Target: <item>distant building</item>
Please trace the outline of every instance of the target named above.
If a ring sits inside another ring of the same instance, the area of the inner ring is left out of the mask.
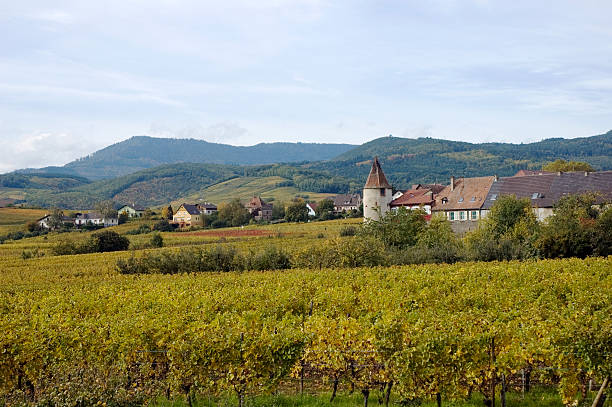
[[[205,202],[206,203],[196,205],[200,212],[205,215],[209,215],[214,213],[218,211],[218,210],[217,206],[211,203]]]
[[[178,224],[179,227],[202,226],[203,222],[202,217],[202,213],[198,205],[194,204],[189,204],[183,203],[176,211],[173,216],[173,223]]]
[[[308,215],[313,217],[316,216],[316,210],[318,206],[318,204],[316,203],[306,203],[306,206],[308,210]]]
[[[378,220],[390,210],[390,204],[393,198],[393,194],[391,185],[387,180],[381,167],[378,159],[376,156],[372,163],[372,167],[363,190],[363,202],[364,220]]]
[[[401,207],[405,207],[412,210],[421,209],[425,211],[430,216],[435,202],[435,197],[432,190],[423,188],[424,189],[413,189],[404,191],[402,195],[390,202],[390,208],[393,210]]]
[[[118,214],[120,215],[124,213],[131,218],[139,218],[143,216],[146,210],[144,207],[136,205],[124,205],[118,210]]]
[[[245,206],[253,218],[258,221],[268,221],[272,220],[272,213],[273,205],[269,203],[264,202],[260,197],[253,197]]]
[[[42,228],[47,229],[51,229],[51,226],[49,221],[52,215],[48,214],[43,217],[39,219],[36,221],[39,227]],[[63,224],[67,224],[72,226],[75,224],[75,220],[72,218],[63,215],[61,220]]]
[[[112,217],[107,217],[97,212],[88,212],[90,213],[79,214],[78,213],[74,221],[76,226],[80,226],[91,225],[107,227],[114,226],[118,225],[118,218]]]
[[[341,194],[334,197],[334,212],[337,213],[348,212],[354,210],[359,210],[362,203],[362,199],[361,194],[355,193],[353,194]]]

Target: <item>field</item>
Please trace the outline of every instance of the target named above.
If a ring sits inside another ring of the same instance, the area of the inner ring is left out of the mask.
[[[213,185],[204,189],[197,193],[172,203],[177,206],[184,202],[199,199],[205,199],[206,201],[218,203],[225,202],[229,199],[238,198],[244,201],[248,200],[254,196],[260,196],[264,199],[272,199],[277,202],[289,202],[296,196],[307,194],[309,199],[318,201],[336,194],[306,192],[300,191],[294,187],[278,187],[277,184],[288,180],[284,178],[271,176],[272,177],[239,177]]]
[[[116,260],[131,257],[130,251],[52,257],[50,248],[62,239],[85,240],[91,232],[72,232],[20,240],[0,245],[0,399],[10,405],[23,403],[62,404],[105,402],[110,404],[239,405],[327,406],[336,382],[338,394],[331,406],[363,405],[365,393],[373,406],[389,392],[390,404],[422,401],[424,406],[433,406],[438,393],[446,406],[480,406],[494,385],[499,403],[502,380],[507,384],[508,406],[560,406],[595,396],[586,387],[592,378],[595,388],[604,376],[610,374],[612,347],[612,257],[606,258],[338,269],[153,275],[122,275],[116,271]],[[340,230],[361,220],[269,225],[207,231],[162,233],[167,248],[134,250],[136,257],[148,252],[178,251],[183,246],[231,245],[244,252],[271,245],[290,251],[305,250],[338,238]],[[522,378],[527,371],[536,388],[522,396]],[[152,234],[130,235],[133,246],[144,245]],[[21,252],[37,248],[45,256],[23,259]],[[113,229],[124,233],[148,221],[137,221]],[[34,213],[16,213],[27,221]]]

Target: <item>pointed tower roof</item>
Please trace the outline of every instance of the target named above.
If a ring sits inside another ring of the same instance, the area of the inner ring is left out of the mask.
[[[377,157],[375,157],[372,166],[370,173],[365,184],[364,188],[387,188],[391,189],[391,186],[387,180],[381,167]]]

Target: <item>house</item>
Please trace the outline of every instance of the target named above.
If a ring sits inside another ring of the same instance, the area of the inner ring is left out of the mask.
[[[423,188],[424,189],[413,189],[404,191],[402,195],[390,202],[390,206],[391,210],[395,210],[400,207],[405,207],[412,210],[421,209],[425,211],[427,215],[431,215],[433,207],[435,203],[435,196],[432,190]]]
[[[218,210],[217,206],[211,203],[206,202],[202,204],[197,204],[196,206],[200,211],[203,215],[209,215],[214,213],[218,211]]]
[[[183,203],[176,211],[173,216],[173,223],[179,224],[179,227],[202,226],[202,213],[198,205],[194,204],[189,204]]]
[[[52,229],[49,222],[52,215],[48,214],[43,217],[39,219],[36,221],[39,227],[41,228],[48,229]],[[62,223],[65,224],[74,225],[76,221],[72,218],[66,216],[62,216],[61,219]]]
[[[483,206],[491,188],[497,178],[496,176],[465,178],[460,178],[456,179],[453,175],[450,180],[450,185],[446,186],[435,198],[434,204],[432,208],[432,212],[442,214],[451,222],[451,226],[456,233],[462,234],[477,228],[478,220],[485,216],[488,211],[483,209]]]
[[[253,218],[258,221],[268,221],[272,220],[272,211],[273,205],[269,203],[264,202],[260,197],[253,197],[245,206]]]
[[[337,195],[334,199],[334,212],[337,213],[348,212],[354,210],[359,210],[360,206],[362,202],[361,194],[355,193],[353,194],[343,194]]]
[[[306,203],[306,206],[308,210],[308,215],[313,217],[316,216],[316,210],[318,206],[318,204],[316,203]]]
[[[612,203],[612,171],[602,171],[600,172],[588,172],[544,173],[537,175],[528,175],[500,178],[492,186],[482,207],[484,217],[488,213],[495,202],[500,196],[513,195],[519,199],[526,198],[530,200],[533,212],[538,220],[542,221],[553,214],[553,207],[563,196],[588,193],[596,193],[596,204]]]
[[[118,214],[120,215],[124,213],[131,218],[139,218],[143,216],[145,212],[146,208],[136,205],[124,205],[118,210]]]
[[[375,157],[372,163],[372,167],[363,190],[363,203],[364,221],[371,220],[378,220],[390,210],[390,204],[393,198],[392,188],[385,176],[377,157]]]
[[[90,213],[79,214],[78,213],[74,221],[75,225],[78,226],[92,225],[106,227],[114,226],[118,225],[118,218],[107,217],[97,212],[88,212]]]
[[[554,174],[554,172],[545,171],[539,170],[530,170],[522,169],[517,172],[514,176],[515,177],[528,176],[535,175]]]

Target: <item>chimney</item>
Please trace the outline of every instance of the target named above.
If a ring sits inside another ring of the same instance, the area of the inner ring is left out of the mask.
[[[451,191],[454,191],[455,185],[455,178],[456,177],[452,176],[451,175],[450,182]]]
[[[562,172],[560,171],[558,171],[557,174],[557,176],[561,176]]]
[[[494,182],[498,182],[499,180],[499,179],[498,175],[494,175]]]
[[[586,177],[588,176],[588,172],[586,170],[584,173],[585,178]]]

